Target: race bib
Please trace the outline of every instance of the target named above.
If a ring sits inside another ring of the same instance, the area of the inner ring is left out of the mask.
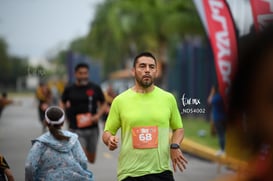
[[[91,126],[93,123],[91,119],[92,116],[91,113],[81,113],[83,114],[78,114],[76,115],[77,127],[79,128],[83,128]]]
[[[158,146],[158,127],[156,126],[145,126],[143,127],[136,127],[132,128],[132,137],[133,147],[136,149],[142,149],[157,148]]]

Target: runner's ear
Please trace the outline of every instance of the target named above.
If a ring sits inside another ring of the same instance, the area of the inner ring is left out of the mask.
[[[135,77],[135,67],[134,67],[132,68],[131,69],[131,75]]]

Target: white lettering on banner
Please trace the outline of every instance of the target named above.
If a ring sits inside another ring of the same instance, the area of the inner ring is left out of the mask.
[[[217,47],[219,50],[218,54],[218,58],[223,58],[225,56],[230,56],[231,52],[230,51],[230,42],[228,38],[228,32],[226,31],[221,31],[223,32],[218,32],[216,33]]]
[[[223,4],[221,2],[213,0],[210,0],[209,3],[210,7],[212,11],[212,17],[214,20],[219,22],[224,27],[222,28],[226,30],[227,29],[227,25],[225,17],[221,16],[220,15],[220,10],[218,9],[223,8]]]
[[[229,84],[230,83],[230,79],[229,76],[231,73],[231,64],[228,62],[224,60],[219,60],[219,63],[220,71],[223,76],[223,80]]]
[[[220,73],[221,73],[223,82],[230,84],[231,80],[230,81],[231,69],[231,62],[226,60],[224,60],[225,56],[230,56],[231,54],[230,40],[228,35],[227,25],[227,21],[225,17],[220,14],[221,10],[224,6],[225,5],[221,2],[216,0],[210,0],[209,3],[210,7],[212,10],[212,19],[220,23],[222,27],[222,31],[217,31],[215,35],[217,48],[218,48],[217,56],[219,69]],[[225,92],[227,92],[228,87],[227,85]]]

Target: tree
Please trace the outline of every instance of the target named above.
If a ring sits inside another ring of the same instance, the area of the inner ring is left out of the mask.
[[[108,73],[114,70],[124,67],[127,59],[134,57],[137,51],[148,50],[154,53],[162,61],[167,62],[167,52],[170,42],[174,40],[180,41],[186,34],[204,34],[201,22],[192,1],[147,0],[107,0],[98,6],[94,19],[90,25],[90,30],[87,36],[76,39],[70,44],[70,50],[89,55],[95,59],[102,61],[104,65],[104,72]]]
[[[0,70],[0,87],[9,88],[15,88],[16,84],[16,79],[21,76],[25,76],[26,74],[27,66],[28,62],[23,58],[11,56],[8,53],[8,47],[5,41],[5,40],[0,38],[0,65],[1,63]]]
[[[0,71],[0,82],[1,84],[6,83],[6,84],[8,83],[8,79],[10,76],[10,66],[9,59],[7,51],[7,45],[5,41],[1,37],[0,42],[0,64],[1,62]]]

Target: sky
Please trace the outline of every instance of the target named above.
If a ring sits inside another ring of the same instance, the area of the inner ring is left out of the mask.
[[[94,16],[97,4],[103,2],[103,0],[0,0],[0,37],[4,38],[8,46],[9,54],[13,55],[26,57],[30,59],[42,59],[55,52],[60,48],[64,48],[74,39],[86,35],[89,31],[91,22]]]
[[[103,0],[0,0],[0,37],[3,37],[6,41],[8,45],[10,54],[13,55],[26,57],[32,60],[40,59],[44,59],[48,56],[53,55],[61,49],[66,48],[73,39],[86,35],[90,28],[90,24],[94,16],[97,4],[103,2]],[[251,16],[250,11],[250,7],[246,6],[248,0],[239,1],[237,0],[227,0],[235,17],[238,28],[244,33],[249,31],[249,24]]]

